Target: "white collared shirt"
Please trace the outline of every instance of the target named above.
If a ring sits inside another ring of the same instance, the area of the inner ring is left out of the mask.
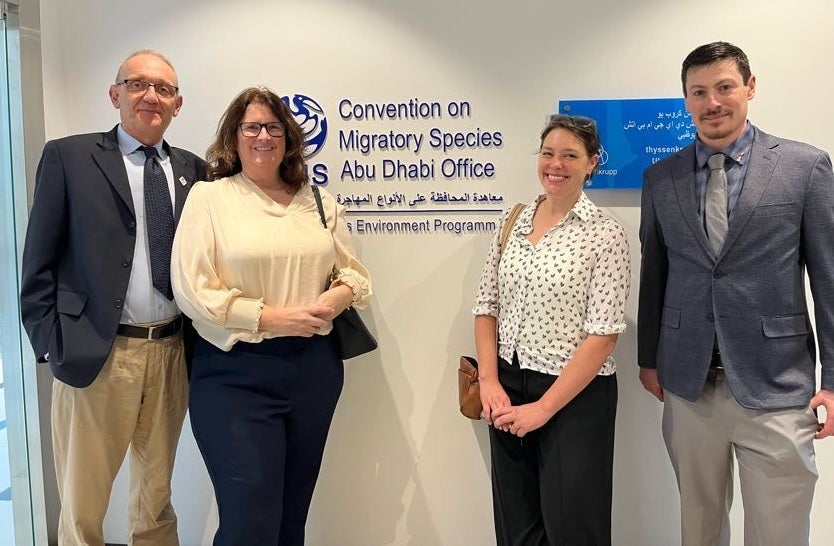
[[[144,195],[144,172],[145,154],[139,148],[142,144],[126,132],[120,123],[117,130],[119,145],[127,172],[136,219],[136,241],[131,268],[131,273],[120,323],[126,324],[139,324],[157,322],[172,318],[179,314],[179,310],[175,302],[169,300],[154,288],[152,283],[148,237],[145,214]],[[167,179],[173,209],[175,201],[175,192],[173,171],[170,160],[160,141],[154,145],[159,154],[159,161]]]
[[[627,237],[624,228],[591,202],[584,193],[565,218],[552,228],[534,245],[526,238],[532,231],[532,221],[538,200],[526,205],[513,227],[502,256],[499,251],[500,226],[494,235],[480,280],[473,314],[495,316],[498,320],[498,355],[508,362],[513,362],[513,353],[517,353],[521,368],[559,376],[582,341],[589,335],[608,335],[625,331],[625,304],[630,284],[630,260]],[[616,369],[614,359],[608,356],[598,375],[611,375]],[[506,221],[509,210],[504,213],[500,225]]]

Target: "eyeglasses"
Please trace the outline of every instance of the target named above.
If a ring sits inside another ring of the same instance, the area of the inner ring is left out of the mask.
[[[176,86],[164,83],[154,83],[139,79],[124,79],[115,85],[124,85],[129,92],[135,94],[143,94],[147,92],[148,88],[152,86],[158,96],[167,99],[173,98],[178,92],[179,88]]]
[[[243,122],[239,124],[241,134],[246,137],[257,137],[260,135],[262,128],[266,128],[268,134],[273,137],[281,137],[285,135],[285,127],[283,123],[277,122],[264,123],[254,122]]]
[[[560,114],[552,114],[549,119],[549,123],[562,123],[582,128],[596,128],[597,124],[595,120],[589,117]]]

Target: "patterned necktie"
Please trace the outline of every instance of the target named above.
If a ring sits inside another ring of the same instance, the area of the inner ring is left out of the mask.
[[[172,204],[166,176],[159,162],[154,159],[158,157],[157,148],[150,146],[143,146],[139,148],[146,156],[144,167],[144,192],[146,220],[153,286],[169,300],[173,300],[173,295],[170,280],[170,267],[171,255],[174,232],[174,221]]]
[[[726,156],[720,152],[711,156],[708,160],[710,171],[706,190],[705,213],[705,226],[710,241],[714,256],[717,256],[723,245],[728,230],[727,195],[727,179],[724,167]]]

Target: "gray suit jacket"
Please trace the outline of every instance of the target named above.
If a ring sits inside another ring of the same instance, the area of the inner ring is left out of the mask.
[[[822,388],[834,390],[834,187],[834,173],[829,155],[807,144],[773,137],[756,129],[748,169],[724,245],[718,256],[713,258],[696,202],[694,144],[648,168],[644,174],[640,233],[642,252],[638,321],[638,365],[657,369],[662,388],[693,402],[700,396],[707,376],[714,340],[718,343],[731,391],[739,403],[748,408],[771,409],[806,406],[815,390],[816,349],[806,301],[804,274],[807,270],[814,302],[822,368]]]

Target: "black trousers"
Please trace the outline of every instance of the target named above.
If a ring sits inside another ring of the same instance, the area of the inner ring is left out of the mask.
[[[541,428],[521,438],[490,427],[493,499],[497,546],[611,546],[611,512],[614,433],[618,392],[616,376],[596,376],[588,386]],[[538,400],[556,380],[556,376],[520,369],[515,357],[513,366],[499,358],[499,380],[514,406]]]
[[[200,339],[196,340],[190,391],[190,415],[194,435],[212,481],[219,510],[219,528],[214,539],[214,546],[303,546],[307,514],[320,467],[327,434],[343,383],[344,370],[331,339],[314,335],[310,338],[283,337],[252,344],[239,342],[227,353]]]

